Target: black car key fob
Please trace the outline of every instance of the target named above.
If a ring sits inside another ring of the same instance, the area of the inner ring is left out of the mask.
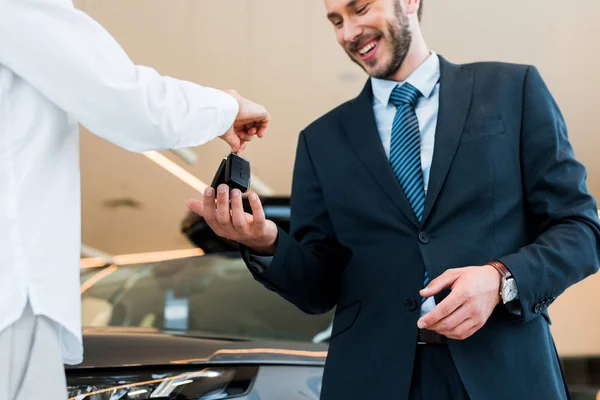
[[[243,194],[250,188],[251,172],[249,162],[235,153],[231,153],[222,160],[210,186],[216,190],[219,185],[223,183],[228,185],[230,189],[239,189]]]

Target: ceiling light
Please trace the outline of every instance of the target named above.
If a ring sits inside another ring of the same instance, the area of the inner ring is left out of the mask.
[[[171,149],[170,151],[174,154],[180,158],[186,163],[192,166],[196,164],[198,159],[197,155],[193,149],[189,148],[183,148],[179,149]]]
[[[110,262],[119,265],[128,265],[146,263],[163,261],[204,255],[204,251],[199,248],[192,248],[186,249],[152,252],[128,254],[110,256]],[[102,257],[93,257],[95,258],[80,259],[80,268],[89,268],[102,267],[106,265],[108,260]]]
[[[194,175],[190,173],[163,155],[155,151],[143,152],[145,156],[184,182],[193,188],[198,192],[203,193],[205,189],[208,185],[194,176]]]

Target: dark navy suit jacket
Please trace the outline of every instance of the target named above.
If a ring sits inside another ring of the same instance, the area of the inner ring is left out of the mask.
[[[449,349],[469,396],[475,400],[538,399],[543,400],[567,398],[563,377],[549,326],[548,306],[568,287],[598,271],[600,230],[595,199],[587,192],[585,168],[575,159],[562,115],[536,67],[501,63],[480,63],[455,65],[440,57],[441,67],[439,113],[430,179],[423,220],[419,224],[391,169],[378,134],[372,108],[372,91],[369,81],[360,95],[311,123],[299,136],[291,196],[291,229],[289,235],[280,229],[276,254],[266,270],[259,269],[244,247],[241,251],[256,279],[308,313],[322,313],[337,307],[323,383],[322,400],[402,399],[408,396],[415,355],[419,296],[425,268],[433,279],[450,268],[481,265],[497,258],[511,270],[519,287],[520,315],[515,315],[499,304],[483,328],[464,341],[450,340]],[[448,292],[437,296],[438,304]]]

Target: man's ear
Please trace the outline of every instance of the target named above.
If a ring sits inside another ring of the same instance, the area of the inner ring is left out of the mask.
[[[421,1],[419,0],[400,0],[404,3],[405,9],[406,14],[409,15],[413,14],[417,15],[417,14],[419,10]]]

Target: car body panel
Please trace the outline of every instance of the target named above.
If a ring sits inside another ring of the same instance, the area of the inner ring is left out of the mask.
[[[324,366],[328,346],[301,342],[225,339],[197,337],[190,333],[185,334],[162,332],[153,329],[135,328],[109,328],[88,328],[84,330],[84,362],[78,365],[67,366],[67,370],[94,368],[107,368],[143,366],[188,365],[200,364],[204,365],[239,364]]]

